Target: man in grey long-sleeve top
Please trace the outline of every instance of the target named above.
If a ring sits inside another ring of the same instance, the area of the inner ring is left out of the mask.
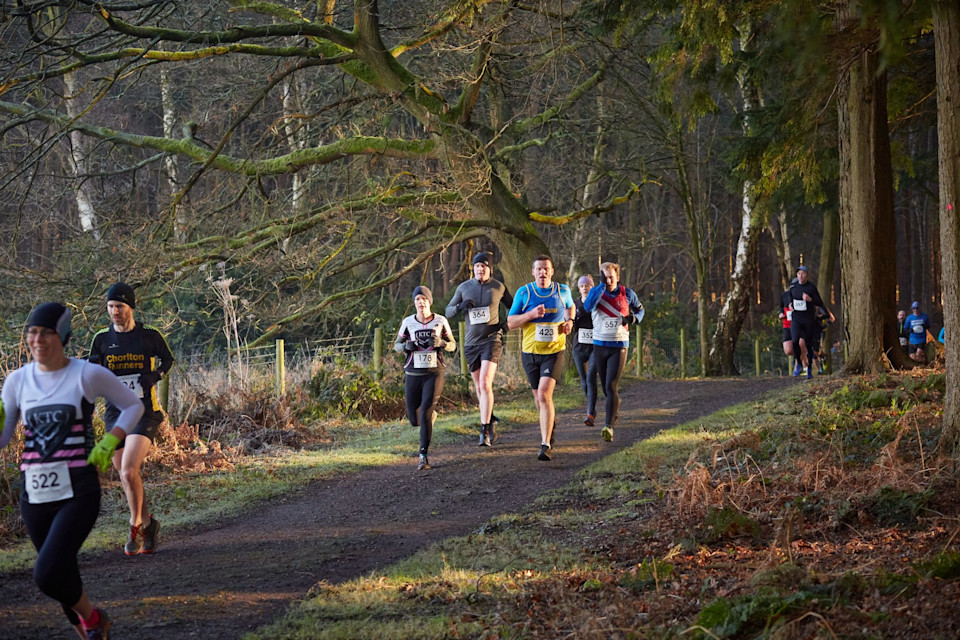
[[[460,284],[446,309],[446,315],[449,319],[461,312],[465,312],[466,327],[464,351],[478,396],[481,422],[479,446],[491,446],[495,439],[494,426],[498,421],[493,412],[494,397],[493,382],[503,347],[502,338],[506,331],[506,323],[500,321],[500,306],[502,302],[508,310],[513,302],[513,297],[502,282],[492,278],[491,257],[488,252],[478,252],[473,259],[474,278]]]

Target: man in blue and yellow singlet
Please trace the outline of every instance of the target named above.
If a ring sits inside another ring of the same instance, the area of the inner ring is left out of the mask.
[[[522,328],[521,345],[523,367],[533,392],[534,401],[539,413],[539,420],[542,442],[538,456],[538,460],[549,461],[553,437],[555,413],[553,394],[557,380],[563,371],[564,360],[565,338],[571,331],[575,314],[575,307],[568,285],[553,283],[554,266],[550,257],[546,255],[539,255],[534,259],[532,271],[534,282],[525,285],[517,291],[510,309],[508,319],[508,329]]]

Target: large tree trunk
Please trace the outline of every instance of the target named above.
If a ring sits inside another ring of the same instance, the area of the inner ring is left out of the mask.
[[[179,242],[186,242],[188,235],[188,222],[185,218],[185,206],[183,202],[175,199],[180,187],[178,156],[169,153],[163,160],[163,168],[166,179],[167,187],[174,209],[172,213],[174,234],[175,239]],[[173,81],[165,65],[159,65],[162,111],[162,125],[164,137],[173,138],[177,136],[176,125],[178,119],[176,102],[174,92]]]
[[[532,279],[532,261],[539,254],[549,254],[546,245],[534,229],[527,212],[519,201],[504,184],[491,165],[482,142],[461,128],[453,126],[447,126],[440,137],[441,145],[439,156],[455,178],[458,189],[474,213],[474,218],[487,221],[484,227],[488,237],[501,251],[502,259],[499,265],[505,283],[511,292]],[[556,268],[558,256],[552,256]]]
[[[753,277],[757,270],[759,242],[764,228],[761,212],[756,211],[753,180],[749,178],[742,184],[741,229],[736,251],[735,265],[731,277],[731,286],[717,320],[717,326],[704,367],[706,375],[738,375],[734,360],[736,344],[742,329],[743,323],[749,312],[751,296],[753,289]],[[751,135],[751,112],[762,104],[757,88],[745,71],[741,71],[739,80],[743,106],[743,132],[745,136]],[[751,51],[752,28],[748,23],[740,29],[741,50],[745,53]]]
[[[848,344],[848,354],[844,369],[848,372],[878,372],[887,368],[889,359],[897,367],[904,361],[897,334],[894,314],[896,277],[895,248],[896,230],[893,209],[892,173],[886,103],[886,74],[878,72],[876,51],[868,50],[859,54],[842,80],[838,95],[840,171],[841,273],[844,329]]]
[[[934,27],[936,59],[939,166],[939,199],[941,258],[941,286],[944,315],[944,324],[947,328],[946,343],[946,386],[941,447],[956,459],[960,457],[960,353],[960,282],[960,221],[957,209],[960,196],[960,10],[955,0],[939,0],[934,7]]]
[[[838,212],[831,209],[824,213],[819,269],[817,273],[818,277],[818,288],[824,301],[829,307],[832,303],[831,294],[834,279],[837,253],[839,245],[840,234]],[[822,339],[826,346],[824,363],[828,372],[833,372],[833,364],[831,350],[834,332],[832,326],[827,326]]]

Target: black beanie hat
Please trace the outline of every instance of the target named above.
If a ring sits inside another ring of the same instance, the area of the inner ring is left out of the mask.
[[[63,345],[66,345],[70,338],[71,334],[71,312],[61,304],[52,302],[41,304],[33,309],[30,314],[26,324],[27,328],[33,326],[37,326],[54,330],[57,332]]]
[[[490,267],[491,263],[491,257],[489,253],[484,251],[482,251],[475,254],[472,261],[473,264],[482,263],[489,267]]]
[[[424,295],[432,306],[433,303],[433,297],[432,293],[428,287],[424,286],[417,286],[413,291],[413,299],[415,300],[418,295]]]
[[[107,292],[107,301],[117,301],[122,302],[135,309],[135,302],[136,302],[134,290],[131,286],[123,282],[117,282],[110,287]]]

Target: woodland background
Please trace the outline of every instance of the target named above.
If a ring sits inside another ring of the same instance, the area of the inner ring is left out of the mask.
[[[495,252],[498,273],[513,291],[528,280],[532,256],[548,251],[555,259],[558,280],[570,282],[605,259],[622,263],[624,279],[656,313],[692,327],[703,375],[736,373],[733,355],[743,330],[768,331],[775,341],[777,299],[802,260],[841,321],[849,372],[911,366],[894,343],[895,311],[920,299],[936,327],[955,323],[960,240],[954,203],[960,186],[960,20],[955,2],[885,0],[835,1],[392,0],[175,2],[4,1],[0,6],[0,228],[0,299],[6,356],[15,356],[26,312],[43,299],[65,300],[74,310],[79,349],[105,320],[103,293],[118,278],[136,286],[143,318],[163,329],[179,353],[369,332],[374,326],[395,327],[410,310],[410,290],[421,282],[433,287],[438,312],[458,282],[470,277],[469,256],[479,248]],[[960,352],[948,339],[945,421],[951,442],[960,442],[959,385],[953,383]]]

